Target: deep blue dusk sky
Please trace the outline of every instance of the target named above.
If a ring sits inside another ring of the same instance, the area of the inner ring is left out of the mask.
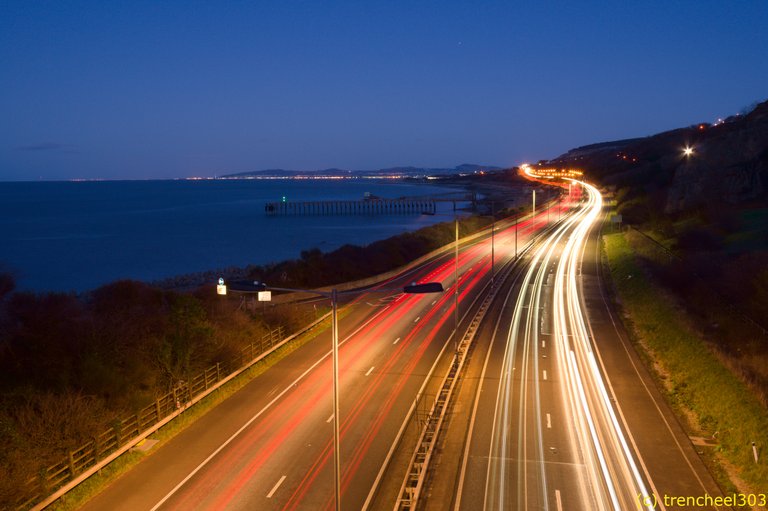
[[[505,166],[555,156],[575,146],[619,138],[640,136],[733,114],[768,95],[768,1],[555,2],[353,1],[196,2],[4,0],[0,8],[0,180],[91,178],[160,178],[213,175],[270,168],[309,169],[329,168],[372,169],[401,165],[440,167],[471,163]]]

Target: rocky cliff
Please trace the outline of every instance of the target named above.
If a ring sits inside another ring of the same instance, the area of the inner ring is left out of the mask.
[[[553,161],[557,164],[583,167],[594,180],[626,189],[627,198],[650,197],[654,208],[660,208],[667,214],[679,213],[703,207],[735,207],[756,201],[764,202],[768,194],[768,101],[760,104],[747,115],[734,117],[713,125],[704,123],[643,138],[595,145],[574,149]],[[692,149],[688,155],[683,151],[686,147]]]
[[[758,108],[742,119],[731,123],[710,127],[704,127],[691,145],[692,151],[691,156],[684,156],[680,164],[674,168],[674,177],[667,196],[666,211],[673,212],[685,210],[706,203],[710,204],[722,202],[733,204],[741,203],[764,197],[766,193],[766,179],[768,175],[768,102],[761,104]]]

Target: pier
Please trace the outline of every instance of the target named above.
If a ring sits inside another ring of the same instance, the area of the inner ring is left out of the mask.
[[[436,201],[432,199],[378,199],[350,200],[322,201],[294,202],[289,201],[279,202],[270,202],[265,205],[265,211],[267,215],[371,215],[428,214],[433,215],[436,211]]]

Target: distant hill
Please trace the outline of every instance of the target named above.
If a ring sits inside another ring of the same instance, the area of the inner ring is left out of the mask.
[[[347,170],[335,168],[311,171],[302,171],[279,169],[275,169],[252,171],[230,174],[226,174],[220,177],[226,179],[241,179],[296,178],[348,177],[353,178],[357,177],[363,178],[401,176],[402,177],[419,177],[473,174],[483,172],[495,172],[504,170],[500,167],[472,164],[463,164],[452,168],[426,168],[410,166],[397,167],[375,170]]]
[[[628,139],[598,143],[583,146],[569,150],[566,154],[561,156],[553,161],[558,161],[562,159],[568,159],[570,160],[603,152],[620,150],[627,146],[645,140],[642,138],[635,138],[631,139]]]
[[[642,138],[609,142],[576,148],[549,162],[553,166],[579,167],[584,170],[586,179],[614,189],[617,208],[624,224],[630,224],[653,237],[675,257],[641,254],[645,268],[652,268],[665,287],[677,295],[679,302],[696,311],[705,326],[724,306],[733,307],[753,324],[768,328],[766,313],[768,309],[768,101],[758,104],[750,112],[710,124],[702,123]],[[749,349],[748,334],[731,336],[732,351],[764,368],[768,359],[768,349],[765,342]],[[761,369],[748,378],[759,378],[768,396],[768,371]],[[627,239],[641,240],[633,248],[643,247],[643,237],[633,232]],[[736,324],[746,323],[741,316]]]
[[[645,204],[645,211],[638,211],[635,220],[643,221],[648,216],[683,213],[701,209],[738,209],[752,202],[764,203],[768,197],[768,101],[759,104],[748,114],[729,118],[714,124],[702,123],[646,137],[595,144],[574,149],[549,162],[553,164],[582,167],[593,180],[622,189],[622,195],[626,202],[636,198]],[[686,147],[690,148],[690,155],[683,152]]]

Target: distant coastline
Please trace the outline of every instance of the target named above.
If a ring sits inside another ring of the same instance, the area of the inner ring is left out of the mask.
[[[93,182],[136,182],[159,181],[200,181],[223,180],[279,180],[283,179],[314,180],[360,179],[381,180],[445,179],[501,173],[510,169],[495,166],[471,164],[462,164],[452,168],[403,166],[374,170],[349,170],[334,168],[319,170],[299,170],[271,169],[222,174],[175,177],[149,178],[106,178],[98,177],[88,178],[80,177],[48,179],[1,180],[0,183],[20,183]]]
[[[410,166],[396,167],[374,170],[347,170],[335,168],[311,171],[276,169],[260,170],[220,175],[217,179],[341,179],[345,178],[354,179],[411,179],[415,178],[428,179],[436,179],[450,177],[462,177],[501,172],[505,169],[500,167],[472,164],[462,164],[452,168],[427,168]]]

